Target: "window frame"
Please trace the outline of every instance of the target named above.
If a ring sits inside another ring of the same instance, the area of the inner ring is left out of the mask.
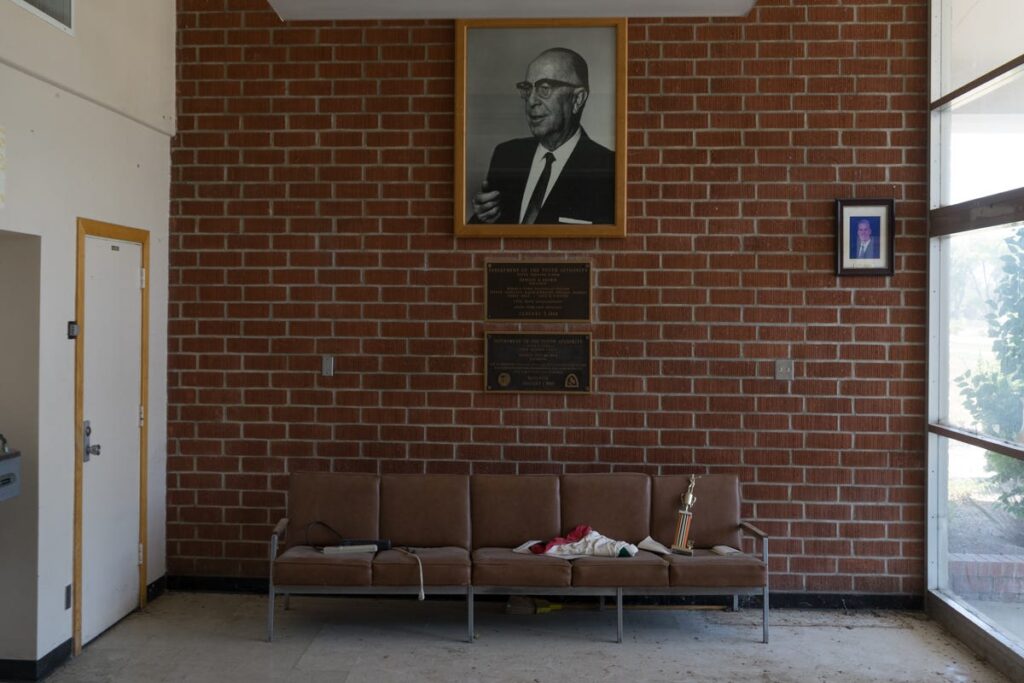
[[[930,165],[929,255],[928,368],[928,402],[926,434],[928,485],[927,499],[926,611],[1010,677],[1024,676],[1024,645],[1009,638],[966,604],[942,589],[948,584],[947,561],[948,443],[952,441],[968,444],[1024,461],[1024,445],[943,423],[948,397],[948,366],[946,362],[949,353],[948,292],[949,253],[947,236],[1024,221],[1024,186],[955,204],[941,205],[943,183],[950,182],[943,170],[943,153],[950,143],[950,131],[944,120],[955,106],[1017,78],[1024,78],[1024,52],[1014,58],[956,89],[931,101],[928,108],[930,117],[929,161]],[[948,68],[948,36],[943,31],[943,23],[949,23],[951,15],[949,0],[931,0],[931,96],[941,92],[942,69]]]

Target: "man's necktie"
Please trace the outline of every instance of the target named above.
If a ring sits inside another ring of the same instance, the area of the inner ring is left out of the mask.
[[[524,224],[530,224],[534,223],[539,213],[542,206],[550,177],[552,164],[555,158],[551,152],[547,152],[544,156],[545,166],[539,178],[528,203],[522,222]]]

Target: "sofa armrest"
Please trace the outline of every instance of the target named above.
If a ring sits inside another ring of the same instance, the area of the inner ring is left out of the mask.
[[[741,528],[758,537],[766,540],[768,537],[766,533],[752,524],[751,522],[743,521],[739,523]]]
[[[282,518],[275,526],[270,539],[268,579],[270,594],[272,599],[274,589],[273,586],[273,571],[274,565],[278,552],[279,540],[286,536],[286,531],[289,520],[288,518]],[[271,600],[270,604],[272,610],[273,601]]]
[[[287,518],[282,518],[275,526],[270,539],[270,547],[269,558],[272,565],[276,558],[279,544],[279,541],[284,539],[286,536],[286,532],[289,519]]]
[[[739,527],[745,531],[761,539],[761,553],[762,559],[767,569],[768,561],[768,543],[769,537],[765,532],[747,521],[741,521]]]
[[[286,531],[289,520],[288,518],[282,518],[276,525],[272,533],[272,536],[275,536],[283,540],[286,534]]]

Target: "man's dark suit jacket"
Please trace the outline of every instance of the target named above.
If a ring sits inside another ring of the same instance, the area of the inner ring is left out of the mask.
[[[572,223],[561,219],[607,225],[615,223],[615,153],[593,141],[581,129],[581,137],[542,206],[535,223],[540,224]],[[489,191],[498,190],[501,194],[501,214],[497,222],[504,224],[515,224],[519,222],[519,215],[528,175],[538,143],[534,137],[512,140],[499,144],[493,153],[487,178]],[[470,222],[480,223],[475,214]]]
[[[863,257],[861,257],[859,253],[860,249],[860,243],[855,239],[853,244],[851,246],[851,252],[850,257],[855,259],[857,258],[864,258],[879,259],[879,240],[873,236],[868,247],[867,254]]]

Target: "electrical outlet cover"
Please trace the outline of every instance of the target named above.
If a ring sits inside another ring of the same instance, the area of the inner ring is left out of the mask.
[[[776,380],[794,380],[794,361],[787,359],[780,359],[775,361],[774,375]]]

